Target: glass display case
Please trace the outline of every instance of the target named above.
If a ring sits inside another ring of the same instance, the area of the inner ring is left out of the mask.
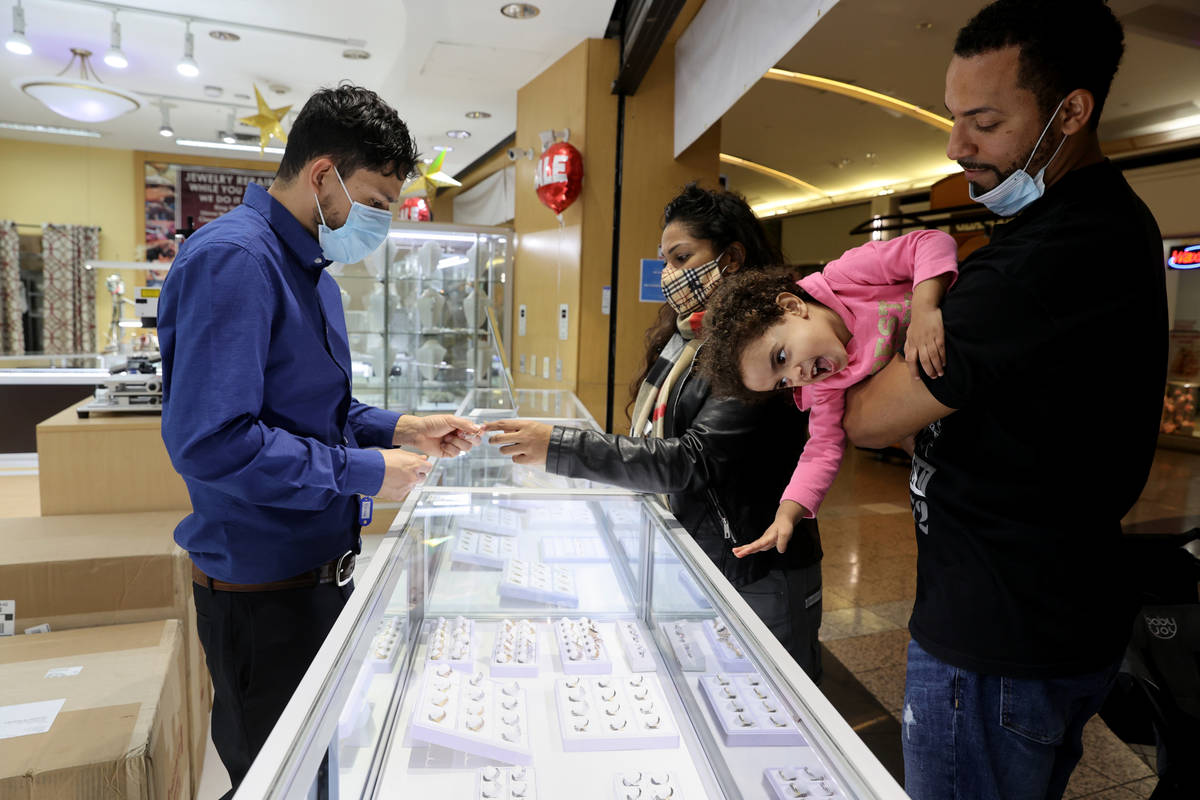
[[[357,264],[333,264],[329,268],[341,290],[350,346],[355,397],[365,403],[405,412],[451,411],[469,390],[501,385],[500,360],[492,345],[497,335],[508,342],[507,331],[492,332],[486,309],[490,305],[500,326],[509,325],[511,300],[507,285],[513,250],[511,229],[395,222],[384,245]]]
[[[238,792],[237,797],[444,798],[569,798],[580,800],[640,798],[905,798],[903,791],[667,511],[648,497],[613,489],[540,489],[428,486],[412,493],[357,584],[354,593]]]

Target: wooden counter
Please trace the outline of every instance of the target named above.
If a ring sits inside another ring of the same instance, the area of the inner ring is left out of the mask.
[[[42,516],[190,509],[190,500],[184,483],[171,464],[161,437],[161,417],[157,415],[140,415],[94,413],[87,419],[79,419],[75,408],[86,400],[69,407],[36,425],[41,509]]]

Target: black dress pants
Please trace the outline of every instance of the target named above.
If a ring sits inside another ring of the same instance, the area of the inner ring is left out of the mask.
[[[213,682],[212,738],[217,751],[230,776],[232,788],[225,798],[233,796],[352,592],[353,583],[340,587],[331,582],[307,588],[262,592],[224,592],[193,584],[199,637]]]

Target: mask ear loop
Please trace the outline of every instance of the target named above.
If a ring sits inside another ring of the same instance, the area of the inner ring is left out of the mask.
[[[1038,139],[1022,171],[1028,173],[1028,169],[1042,141],[1049,130],[1057,113],[1061,108],[1066,98],[1064,97],[1056,107]],[[1047,162],[1046,166],[1048,166],[1058,154],[1069,135],[1065,135],[1060,142],[1054,153]]]
[[[349,194],[341,178],[336,165],[334,165],[335,174],[344,192],[351,203],[352,209],[354,202]],[[314,192],[314,197],[322,225],[328,227],[321,208],[318,195]]]

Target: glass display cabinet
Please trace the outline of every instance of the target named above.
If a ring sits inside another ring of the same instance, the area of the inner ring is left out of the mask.
[[[341,290],[350,346],[355,397],[363,402],[404,412],[452,411],[469,390],[501,385],[500,362],[492,344],[497,336],[508,342],[507,330],[492,331],[486,310],[489,305],[501,326],[509,326],[511,299],[507,286],[513,251],[511,229],[422,223],[394,222],[384,245],[358,264],[333,264],[329,268]]]
[[[427,486],[412,493],[357,584],[353,595],[237,794],[237,798],[526,798],[596,800],[636,798],[905,798],[902,790],[668,512],[647,496],[611,489],[545,489]]]

